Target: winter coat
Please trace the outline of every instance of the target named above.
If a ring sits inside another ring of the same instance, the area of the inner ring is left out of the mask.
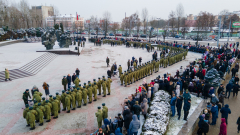
[[[184,102],[184,108],[183,106],[184,111],[189,111],[191,106],[191,103],[187,102]]]
[[[178,99],[177,97],[177,101],[176,105],[177,109],[181,109],[182,107],[182,105],[183,97],[181,96],[180,95]]]
[[[238,126],[238,130],[240,130],[240,115],[236,123]]]
[[[154,93],[158,91],[159,87],[159,85],[160,84],[156,83],[154,85]]]
[[[142,103],[141,104],[141,109],[143,109],[142,115],[143,114],[147,114],[148,106],[148,100],[145,98],[144,98]]]
[[[219,87],[217,93],[218,91],[218,96],[223,90],[224,92],[224,87],[220,87],[222,86]]]
[[[36,110],[31,110],[27,113],[26,120],[28,120],[29,123],[33,123],[35,121],[38,114]]]
[[[103,110],[99,109],[98,110],[95,114],[96,118],[97,116],[97,121],[100,122],[102,122],[102,111]]]
[[[184,103],[188,101],[188,99],[191,99],[191,97],[190,93],[188,93],[184,92],[183,96],[184,100]]]
[[[73,75],[72,78],[73,84],[76,78],[76,75]]]
[[[150,86],[147,94],[147,98],[151,98],[151,88]]]
[[[77,76],[78,75],[80,74],[80,70],[76,70],[75,72]]]
[[[125,116],[124,121],[124,127],[127,129],[129,129],[130,122],[132,121],[132,115],[129,110]]]
[[[233,88],[233,92],[238,92],[240,87],[238,84],[234,84]]]
[[[120,130],[120,128],[117,128],[115,131],[115,135],[123,135]]]
[[[200,115],[199,118],[198,127],[201,128],[202,128],[204,123],[204,119],[202,115]]]
[[[231,114],[231,110],[229,109],[229,105],[227,103],[224,108],[223,106],[220,111],[222,114],[222,118],[228,118],[228,114]]]
[[[71,76],[67,76],[67,79],[68,83],[71,83]]]
[[[212,117],[216,117],[217,119],[218,115],[218,106],[216,105],[211,108]]]
[[[62,85],[64,85],[68,84],[68,80],[65,78],[63,78],[62,81]]]
[[[209,127],[208,123],[204,121],[204,123],[202,125],[202,132],[204,133],[208,133],[209,129]]]
[[[131,132],[137,132],[140,127],[140,122],[137,117],[137,115],[133,115],[132,118],[132,120],[130,124],[129,128]]]
[[[216,91],[214,89],[210,89],[208,93],[209,94],[211,95],[215,93],[214,91]]]
[[[213,98],[212,96],[211,103],[215,103],[215,104],[220,101],[218,99],[215,95]]]
[[[219,135],[227,135],[227,129],[226,122],[225,118],[221,118],[220,132]]]
[[[6,68],[5,71],[5,79],[9,79],[10,78],[9,73],[9,72]]]
[[[171,106],[175,106],[176,102],[176,96],[175,96],[171,98],[170,104]]]
[[[234,86],[230,83],[228,83],[226,87],[226,91],[231,91],[233,87]]]
[[[141,109],[141,107],[137,104],[136,103],[133,107],[133,110],[134,114],[139,115],[140,115]]]

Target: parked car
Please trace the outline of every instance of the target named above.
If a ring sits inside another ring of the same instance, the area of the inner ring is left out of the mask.
[[[114,36],[114,34],[112,33],[110,33],[109,36]]]
[[[156,37],[156,35],[154,34],[149,37],[152,38]]]
[[[96,33],[91,33],[91,35],[96,35]]]
[[[133,37],[139,37],[139,34],[135,34],[137,35],[133,35]]]
[[[197,36],[192,40],[194,40],[198,41],[196,40],[201,41],[204,39],[202,37],[198,36]],[[197,37],[198,37],[198,38],[197,39]]]
[[[148,36],[144,34],[141,34],[140,37],[142,38],[146,38]]]
[[[122,36],[122,34],[114,34],[117,36]]]
[[[84,32],[80,33],[83,34],[87,34]]]

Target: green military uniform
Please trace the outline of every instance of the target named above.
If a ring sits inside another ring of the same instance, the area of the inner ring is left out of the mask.
[[[102,125],[102,121],[103,119],[101,107],[98,107],[98,110],[95,114],[96,118],[97,116],[98,127],[99,129]]]
[[[62,111],[66,111],[66,107],[65,100],[66,94],[64,89],[62,92],[61,98],[61,102],[63,107]]]
[[[68,91],[67,94],[65,98],[65,104],[67,109],[67,113],[70,113],[70,107],[72,98],[69,93]]]
[[[121,73],[120,76],[121,85],[123,85],[123,81],[124,77],[123,73]]]
[[[45,106],[46,100],[45,102],[45,97],[43,97],[42,100],[41,105],[44,106]]]
[[[122,72],[122,68],[120,64],[118,69],[119,73],[119,77],[120,76]]]
[[[59,108],[58,113],[60,113],[61,107],[60,108],[61,100],[61,96],[58,94],[60,93],[56,93],[56,98],[58,101],[58,110]]]
[[[99,79],[97,83],[99,94],[97,95],[101,95],[101,89],[102,81],[99,77],[98,79]]]
[[[102,106],[103,109],[102,110],[103,121],[105,118],[108,118],[108,109],[105,105],[105,103],[103,103]]]
[[[111,91],[111,85],[112,81],[109,76],[108,79],[106,83],[107,84],[108,94],[106,95],[110,95]]]
[[[106,82],[104,78],[102,84],[103,92],[104,96],[102,97],[106,97]]]
[[[97,101],[97,89],[98,87],[96,82],[94,82],[94,86],[91,88],[93,88],[94,100],[92,101]]]
[[[34,91],[33,100],[36,100],[37,102],[41,102],[41,99],[42,93],[38,92],[39,91]]]
[[[91,84],[89,84],[88,91],[89,103],[92,103],[92,89]]]
[[[56,97],[53,97],[54,101],[52,102],[53,106],[53,110],[54,118],[53,116],[54,119],[58,118],[58,114],[59,108],[58,109],[59,102]]]
[[[76,98],[75,93],[72,89],[70,96],[71,94],[72,100],[71,101],[72,107],[73,109],[71,110],[75,110],[76,106],[76,100],[75,96]]]
[[[78,87],[77,90],[76,99],[78,103],[78,107],[76,108],[81,108],[82,100],[82,92]]]
[[[79,78],[77,76],[76,79],[74,81],[75,87],[78,88],[79,86],[80,81],[81,82]]]
[[[26,120],[27,119],[28,120],[31,128],[29,129],[31,130],[35,129],[35,123],[36,117],[38,114],[36,110],[32,110],[34,109],[31,107],[28,109],[31,111],[27,112]]]
[[[86,88],[87,87],[83,86],[83,96],[84,106],[86,106],[87,102],[87,93],[88,93]]]
[[[39,124],[40,122],[39,126],[42,126],[43,124],[43,116],[45,112],[45,109],[42,105],[41,107],[41,103],[38,103],[38,108],[36,110],[38,114]]]
[[[64,87],[65,92],[67,90],[66,87],[68,83],[67,78],[66,80],[66,76],[64,76],[62,80],[62,84]]]
[[[51,118],[51,114],[52,104],[48,102],[50,101],[48,100],[46,100],[45,107],[44,105],[45,111],[44,115],[47,120],[46,122],[50,122]]]
[[[28,97],[31,98],[30,94],[29,93],[29,89],[25,89],[27,90],[23,93],[22,100],[23,98],[24,102],[25,105],[28,104]]]
[[[24,106],[26,107],[23,112],[23,118],[27,120],[25,121],[27,121],[27,126],[26,124],[27,127],[30,126],[29,122],[30,121],[26,119],[26,118],[27,114],[29,111],[29,105],[27,104]]]
[[[127,82],[128,78],[128,75],[127,72],[124,78],[125,88],[128,84]]]

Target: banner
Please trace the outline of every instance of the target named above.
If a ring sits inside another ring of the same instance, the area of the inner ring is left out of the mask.
[[[232,27],[233,28],[240,28],[240,22],[233,22]]]

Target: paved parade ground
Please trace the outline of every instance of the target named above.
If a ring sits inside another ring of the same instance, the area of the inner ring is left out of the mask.
[[[117,66],[122,65],[124,72],[127,68],[127,61],[133,57],[137,58],[142,57],[144,63],[152,59],[152,52],[148,53],[146,50],[130,48],[126,48],[125,46],[120,46],[112,47],[109,45],[95,46],[91,43],[87,43],[81,52],[81,56],[71,55],[59,55],[35,75],[6,82],[0,82],[0,133],[3,134],[48,134],[73,134],[77,133],[87,135],[97,130],[97,123],[95,115],[98,106],[105,102],[109,112],[108,116],[114,118],[118,113],[122,111],[122,106],[123,100],[131,94],[135,93],[136,88],[143,82],[141,80],[127,87],[121,86],[118,76],[112,77],[111,91],[111,95],[107,95],[107,97],[98,96],[98,100],[81,108],[78,108],[70,113],[62,112],[59,115],[58,119],[53,119],[48,123],[44,122],[44,126],[39,126],[36,122],[36,130],[30,131],[26,125],[26,121],[22,115],[23,113],[24,103],[22,99],[22,93],[27,89],[31,89],[35,84],[43,94],[44,98],[45,93],[42,87],[43,82],[49,83],[50,88],[50,92],[54,97],[56,92],[62,93],[63,87],[61,84],[62,77],[68,74],[72,75],[75,72],[76,68],[80,68],[80,76],[81,84],[88,81],[94,81],[92,80],[103,76],[107,77],[107,70],[111,68],[106,65],[106,57],[110,57],[110,66],[116,61]],[[46,52],[35,52],[43,49],[45,47],[39,43],[18,43],[16,44],[1,47],[0,52],[0,71],[4,71],[5,68],[16,69],[43,55]],[[167,72],[174,74],[180,66],[186,67],[189,63],[202,55],[198,53],[188,52],[186,59],[171,66],[166,68],[160,68],[160,72],[159,72],[147,77],[147,82]],[[158,53],[158,59],[159,57],[159,51]],[[10,73],[10,79],[11,77],[11,71]]]

